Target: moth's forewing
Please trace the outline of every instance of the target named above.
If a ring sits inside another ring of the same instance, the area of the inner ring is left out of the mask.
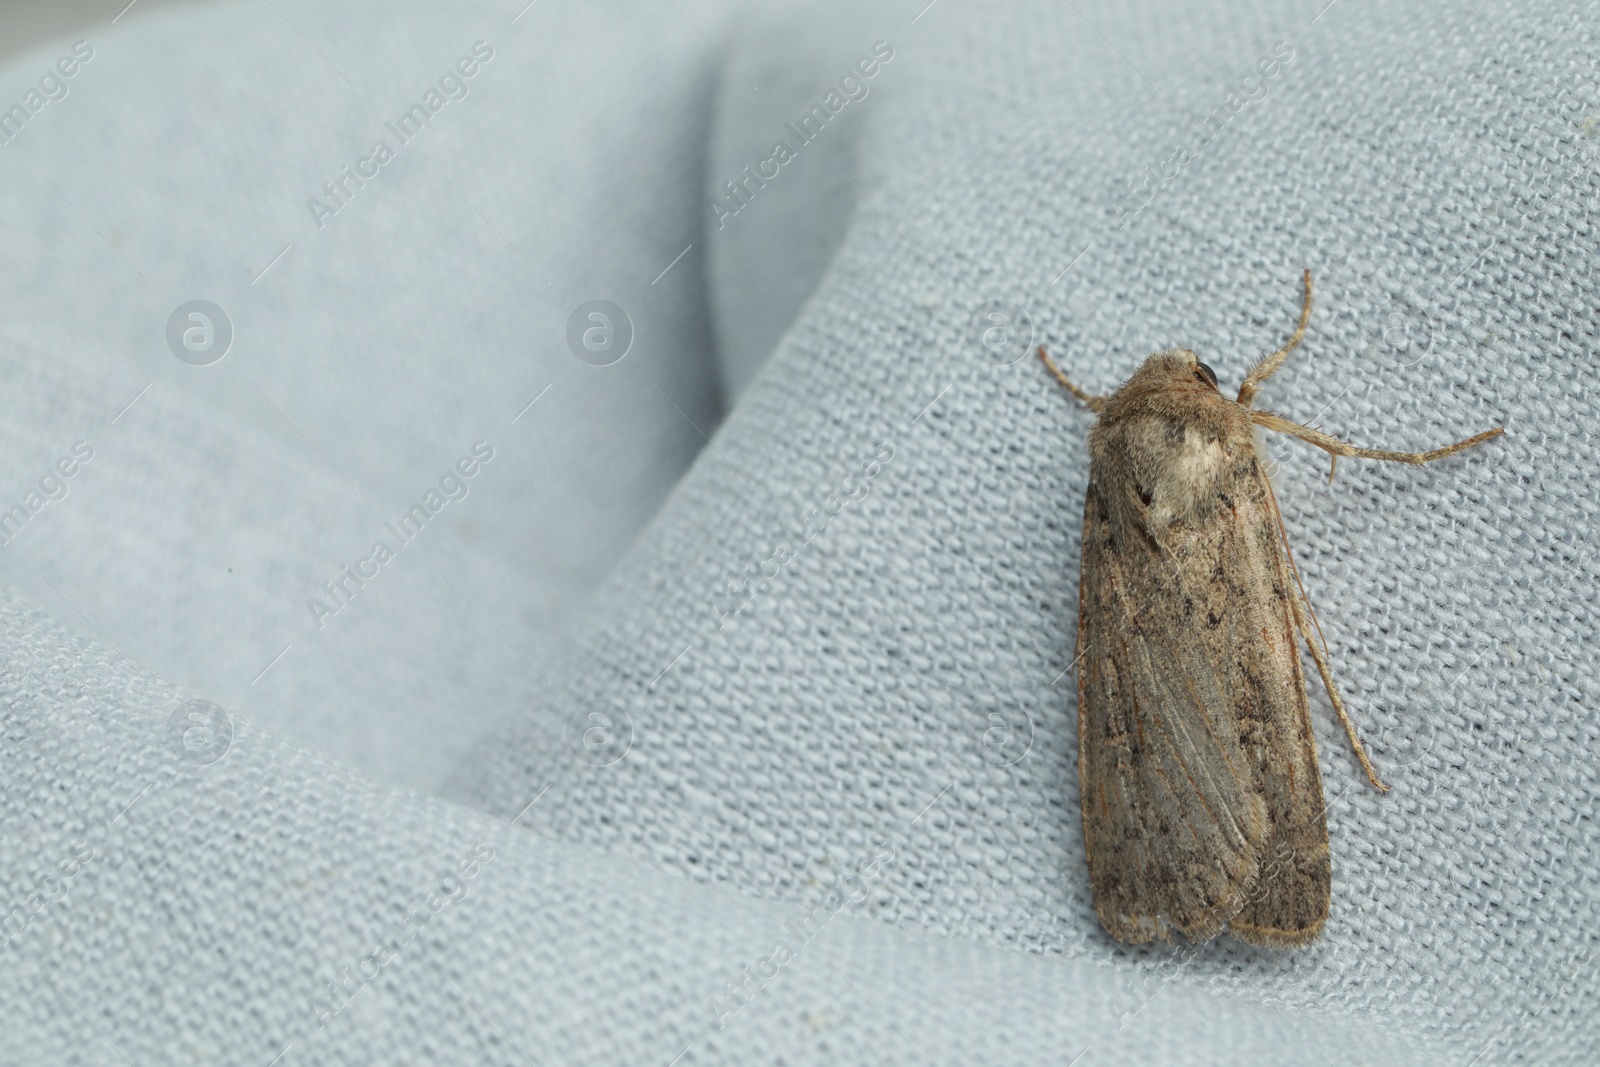
[[[1091,885],[1098,917],[1113,937],[1135,943],[1167,937],[1169,925],[1195,941],[1213,936],[1244,904],[1269,834],[1268,814],[1228,696],[1229,678],[1213,664],[1188,604],[1194,602],[1193,580],[1182,570],[1173,572],[1158,545],[1135,530],[1116,532],[1093,488],[1086,503],[1081,604],[1085,651],[1079,674],[1079,756],[1080,792]]]
[[[1320,784],[1295,636],[1292,580],[1280,542],[1277,513],[1247,419],[1238,419],[1219,395],[1186,388],[1180,374],[1172,391],[1153,387],[1143,369],[1100,416],[1085,508],[1080,599],[1079,740],[1080,795],[1091,884],[1098,918],[1113,937],[1135,943],[1166,937],[1173,927],[1192,940],[1208,939],[1233,919],[1235,936],[1261,944],[1297,944],[1316,937],[1328,907],[1327,853]]]
[[[1272,526],[1272,594],[1277,624],[1262,640],[1260,675],[1278,680],[1239,711],[1241,728],[1260,727],[1260,740],[1246,745],[1256,755],[1273,834],[1260,863],[1260,876],[1243,909],[1230,922],[1228,934],[1245,942],[1277,948],[1295,947],[1318,939],[1330,909],[1331,873],[1324,796],[1298,648],[1292,605],[1284,602],[1301,594],[1289,558],[1290,550],[1268,479],[1258,470],[1253,496],[1270,511],[1265,520]]]

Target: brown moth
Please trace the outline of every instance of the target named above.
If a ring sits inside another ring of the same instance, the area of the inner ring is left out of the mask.
[[[1218,392],[1216,374],[1186,348],[1155,353],[1111,396],[1091,396],[1069,381],[1040,346],[1038,355],[1065,388],[1099,416],[1089,435],[1090,470],[1083,522],[1078,653],[1080,803],[1094,906],[1109,934],[1129,944],[1169,938],[1173,927],[1193,942],[1208,939],[1224,928],[1240,941],[1283,949],[1316,941],[1329,912],[1331,875],[1323,793],[1298,647],[1303,638],[1362,767],[1376,789],[1384,790],[1334,684],[1312,611],[1294,566],[1256,427],[1284,432],[1338,456],[1424,464],[1500,435],[1499,427],[1427,453],[1365,449],[1252,406],[1259,385],[1279,368],[1304,336],[1311,309],[1311,275],[1307,270],[1301,320],[1287,344],[1252,367],[1234,401]]]

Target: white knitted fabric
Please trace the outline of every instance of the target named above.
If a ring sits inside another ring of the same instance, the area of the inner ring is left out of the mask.
[[[1434,1063],[1592,1063],[1597,1040],[1594,631],[1594,215],[1600,207],[1600,5],[1198,4],[749,8],[726,5],[316,5],[277,2],[173,8],[84,35],[93,56],[57,68],[72,42],[27,53],[0,70],[0,105],[28,111],[0,150],[6,304],[0,501],[22,506],[0,549],[3,743],[0,771],[0,1063]],[[1283,515],[1348,703],[1393,791],[1373,792],[1313,690],[1334,867],[1333,914],[1319,944],[1285,954],[1235,945],[1119,947],[1094,922],[1077,819],[1072,654],[1088,414],[1063,397],[1026,349],[1042,341],[1087,388],[1109,391],[1156,347],[1191,346],[1230,384],[1293,327],[1302,265],[1315,272],[1317,304],[1306,343],[1263,391],[1262,405],[1364,444],[1422,449],[1498,424],[1506,437],[1427,469],[1344,462],[1330,485],[1320,453],[1273,440]],[[192,299],[221,306],[235,335],[223,359],[197,367],[168,346],[168,318]],[[595,299],[624,309],[634,336],[620,363],[581,345]],[[362,185],[324,192],[383,138],[393,150]],[[385,131],[433,87],[440,105],[408,140]],[[433,490],[437,505],[411,538],[388,528]]]

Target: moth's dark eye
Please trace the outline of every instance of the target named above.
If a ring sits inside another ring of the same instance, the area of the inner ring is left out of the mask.
[[[1217,388],[1217,378],[1215,372],[1207,364],[1197,361],[1195,365],[1195,375],[1198,380],[1207,384],[1213,388]]]

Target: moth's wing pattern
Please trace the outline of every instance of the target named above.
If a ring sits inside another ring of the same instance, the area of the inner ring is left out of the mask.
[[[1330,909],[1331,874],[1324,798],[1300,657],[1292,600],[1303,597],[1289,558],[1290,550],[1269,480],[1257,466],[1236,483],[1240,510],[1250,512],[1243,528],[1255,531],[1257,554],[1271,566],[1270,602],[1253,608],[1263,614],[1267,637],[1249,647],[1243,641],[1233,646],[1242,657],[1241,671],[1251,682],[1236,707],[1246,748],[1256,760],[1273,834],[1261,862],[1258,884],[1229,926],[1229,935],[1247,942],[1281,949],[1313,942],[1320,934]]]
[[[1195,557],[1236,553],[1234,524],[1208,524],[1173,553],[1131,525],[1116,529],[1093,475],[1085,506],[1080,603],[1079,734],[1080,797],[1092,893],[1099,921],[1115,938],[1132,944],[1167,938],[1171,927],[1193,940],[1209,939],[1244,906],[1272,829],[1252,757],[1243,747],[1227,676],[1198,632],[1206,625],[1206,604],[1193,588]]]

